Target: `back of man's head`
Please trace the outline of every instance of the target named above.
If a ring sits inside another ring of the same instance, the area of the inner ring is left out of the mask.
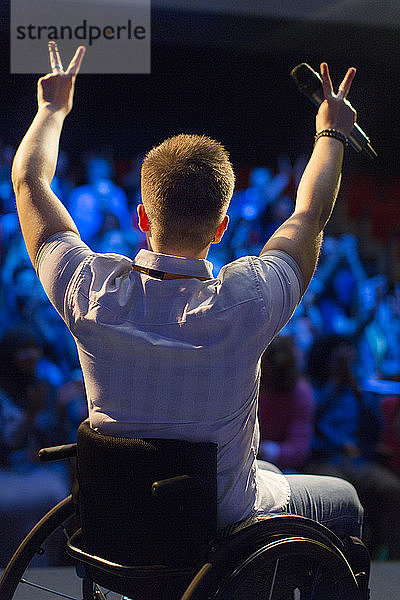
[[[163,247],[200,250],[206,247],[212,240],[227,211],[233,191],[235,179],[233,169],[228,154],[222,145],[206,136],[183,134],[169,138],[151,150],[145,157],[142,168],[142,200],[150,223],[152,234]]]

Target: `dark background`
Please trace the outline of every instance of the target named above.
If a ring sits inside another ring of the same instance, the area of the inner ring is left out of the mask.
[[[277,155],[287,153],[293,158],[302,153],[309,153],[312,147],[315,110],[308,100],[299,94],[289,76],[291,69],[303,60],[317,69],[322,60],[328,61],[334,82],[338,85],[348,66],[357,66],[358,72],[349,98],[358,111],[358,120],[380,156],[375,162],[349,151],[346,166],[347,170],[376,172],[385,175],[397,174],[399,71],[399,28],[317,22],[298,22],[240,15],[191,13],[155,8],[152,12],[152,75],[83,75],[79,78],[74,109],[65,125],[61,146],[77,156],[86,150],[111,150],[121,157],[128,157],[149,148],[171,134],[182,132],[206,133],[222,141],[230,152],[235,164],[274,164]],[[0,137],[4,143],[18,144],[35,112],[36,75],[9,75],[9,2],[0,2],[1,100]]]

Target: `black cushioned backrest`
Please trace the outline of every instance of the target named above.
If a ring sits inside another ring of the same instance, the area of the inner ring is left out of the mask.
[[[217,445],[212,443],[193,443],[180,440],[158,439],[136,439],[102,435],[92,430],[85,421],[78,429],[78,461],[79,505],[85,548],[87,552],[124,565],[160,564],[170,566],[191,566],[196,560],[216,533],[217,487],[216,479]],[[195,483],[202,479],[201,489],[179,491],[174,494],[173,489],[164,497],[154,497],[151,492],[153,482],[182,475],[190,475]]]

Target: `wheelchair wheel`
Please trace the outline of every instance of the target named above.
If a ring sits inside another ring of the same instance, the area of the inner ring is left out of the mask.
[[[17,588],[20,583],[37,587],[37,585],[24,579],[24,574],[36,554],[42,555],[45,551],[43,547],[46,541],[50,539],[58,531],[66,532],[75,513],[75,507],[72,500],[71,494],[50,510],[35,526],[25,538],[17,549],[6,567],[0,582],[0,600],[11,600],[13,597]]]
[[[355,578],[345,558],[334,549],[314,540],[298,537],[277,540],[267,544],[251,554],[226,575],[208,596],[209,600],[359,600],[360,596]]]

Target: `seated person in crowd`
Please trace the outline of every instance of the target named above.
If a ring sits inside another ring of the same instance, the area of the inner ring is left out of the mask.
[[[400,477],[400,395],[392,395],[384,398],[382,402],[382,410],[384,421],[384,429],[381,449],[385,460],[385,464],[395,473]]]
[[[259,399],[259,417],[261,441],[259,452],[260,458],[274,464],[285,472],[291,472],[302,471],[310,452],[313,433],[314,400],[311,385],[301,376],[298,368],[296,352],[292,338],[288,337],[277,337],[268,347],[263,355],[261,363],[261,377]]]
[[[371,539],[369,543],[372,552],[377,552],[384,544],[387,548],[389,558],[398,560],[400,556],[400,522],[398,517],[400,509],[400,478],[381,463],[379,454],[382,429],[382,425],[379,400],[373,395],[362,392],[353,373],[353,365],[356,354],[354,347],[349,339],[338,335],[323,336],[314,343],[309,355],[308,374],[314,387],[316,403],[315,432],[312,447],[312,458],[306,469],[311,473],[343,477],[354,485],[364,506]]]
[[[5,566],[17,546],[40,518],[58,502],[68,495],[70,488],[68,474],[64,466],[59,464],[43,465],[38,462],[37,453],[41,447],[55,445],[66,441],[62,418],[57,409],[55,389],[35,375],[37,363],[42,353],[42,349],[30,331],[22,327],[6,332],[0,342],[0,539],[8,542],[0,544],[0,566]],[[57,562],[59,557],[54,549],[48,553],[50,563]]]

